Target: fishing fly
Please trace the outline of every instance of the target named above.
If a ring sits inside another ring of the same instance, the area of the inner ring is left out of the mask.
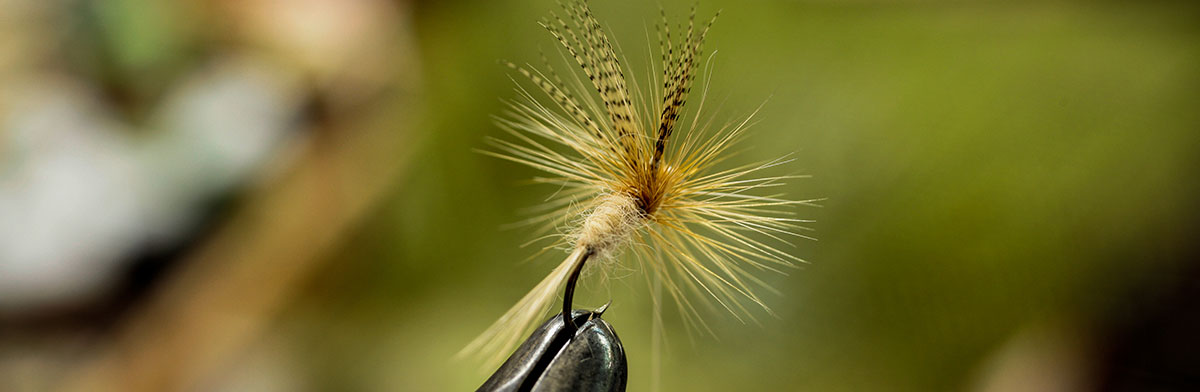
[[[758,275],[764,272],[782,273],[804,261],[780,248],[794,238],[811,238],[800,233],[806,220],[794,218],[790,206],[811,204],[814,200],[791,200],[770,190],[797,176],[764,176],[763,171],[792,161],[788,157],[747,165],[723,168],[733,145],[742,140],[757,111],[740,120],[724,121],[700,115],[705,100],[703,92],[695,111],[683,113],[699,69],[705,39],[717,16],[698,24],[694,6],[687,22],[670,29],[665,12],[655,27],[661,63],[650,68],[643,85],[622,65],[626,58],[620,55],[585,1],[562,3],[563,14],[552,13],[540,23],[559,42],[564,60],[580,67],[560,76],[542,55],[544,68],[506,63],[539,90],[540,99],[518,84],[519,97],[496,122],[509,137],[489,139],[488,155],[536,168],[544,174],[533,180],[559,189],[527,223],[540,226],[542,234],[558,231],[555,243],[543,249],[567,249],[568,255],[548,275],[459,354],[482,353],[490,362],[500,360],[545,316],[562,289],[561,317],[566,326],[573,327],[570,315],[576,283],[585,267],[604,268],[628,259],[653,287],[660,287],[673,302],[686,326],[712,332],[698,309],[719,306],[740,320],[754,319],[750,307],[773,314],[758,292],[775,290]]]

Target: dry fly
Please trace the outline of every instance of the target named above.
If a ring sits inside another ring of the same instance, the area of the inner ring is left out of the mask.
[[[496,122],[512,139],[489,139],[495,149],[483,153],[529,166],[546,173],[534,181],[560,188],[542,207],[545,213],[526,221],[541,226],[542,233],[564,232],[550,248],[568,248],[570,253],[555,269],[459,354],[482,353],[491,364],[500,361],[544,316],[563,288],[562,320],[570,326],[573,290],[584,266],[614,262],[621,251],[629,251],[652,287],[660,287],[676,305],[685,325],[712,333],[697,308],[720,306],[741,320],[754,318],[746,307],[759,307],[773,314],[756,291],[775,291],[756,274],[765,271],[779,272],[804,261],[777,248],[791,237],[810,238],[797,233],[808,220],[794,219],[786,207],[813,202],[784,199],[783,195],[763,192],[797,176],[762,176],[759,172],[791,161],[785,158],[738,167],[720,168],[751,122],[753,113],[745,119],[720,123],[691,113],[690,122],[680,121],[697,73],[705,39],[716,16],[704,23],[696,23],[694,6],[686,24],[670,30],[665,13],[655,27],[661,59],[661,73],[648,72],[649,83],[643,90],[622,65],[623,60],[585,1],[562,4],[565,16],[554,13],[540,22],[561,44],[565,62],[575,62],[582,70],[570,72],[566,83],[543,56],[544,69],[507,63],[547,97],[540,99],[518,86],[521,99],[509,103],[509,110]],[[705,103],[702,93],[697,114]]]

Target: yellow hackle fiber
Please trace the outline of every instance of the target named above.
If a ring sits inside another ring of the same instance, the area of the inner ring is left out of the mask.
[[[729,148],[743,136],[753,117],[716,124],[714,117],[703,121],[693,112],[690,122],[679,122],[696,75],[705,38],[716,17],[703,24],[695,23],[695,9],[675,40],[664,16],[657,28],[662,74],[652,74],[643,86],[627,74],[609,38],[585,2],[563,3],[564,17],[553,13],[541,23],[560,42],[567,58],[583,70],[570,72],[566,83],[547,63],[545,69],[507,64],[532,82],[550,100],[546,104],[519,86],[520,99],[509,103],[510,110],[496,122],[511,138],[488,140],[494,148],[483,153],[532,167],[546,173],[534,181],[561,188],[543,207],[543,213],[524,222],[541,226],[542,232],[565,231],[551,247],[566,247],[571,253],[553,271],[459,354],[481,354],[491,366],[504,358],[547,313],[574,267],[586,260],[615,260],[624,249],[647,276],[652,295],[663,291],[674,302],[686,326],[711,332],[696,306],[717,304],[740,320],[755,320],[747,304],[773,314],[756,291],[775,291],[756,274],[766,271],[780,272],[803,260],[777,248],[790,237],[811,238],[797,233],[807,220],[793,218],[787,207],[814,202],[789,200],[781,194],[762,194],[765,190],[783,185],[782,181],[800,176],[761,176],[760,172],[792,161],[785,158],[745,166],[718,168],[730,154]]]

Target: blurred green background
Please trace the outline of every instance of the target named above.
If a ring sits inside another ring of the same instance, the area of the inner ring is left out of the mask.
[[[766,300],[780,316],[745,325],[721,313],[708,314],[719,339],[689,335],[670,314],[660,379],[663,390],[1038,390],[1035,385],[1067,385],[1057,390],[1092,390],[1104,378],[1111,337],[1140,318],[1143,304],[1194,276],[1200,181],[1200,8],[1189,2],[1015,2],[736,1],[706,0],[698,4],[701,17],[723,10],[708,38],[707,53],[715,52],[709,98],[725,101],[720,118],[742,117],[767,102],[735,163],[758,161],[793,153],[796,161],[772,173],[813,175],[786,185],[791,198],[825,198],[820,208],[797,207],[798,216],[813,219],[816,241],[799,241],[793,253],[811,262],[785,276],[767,277],[783,294]],[[536,171],[477,153],[485,137],[501,135],[491,120],[515,94],[509,72],[497,60],[538,63],[538,48],[552,54],[557,42],[535,23],[558,5],[541,1],[439,1],[398,3],[399,23],[379,33],[409,36],[413,44],[401,51],[415,80],[411,98],[380,103],[371,127],[394,130],[407,162],[362,221],[338,235],[342,239],[265,331],[270,354],[241,353],[234,363],[269,363],[299,390],[472,390],[488,376],[473,363],[450,358],[544,276],[562,256],[554,253],[523,263],[536,249],[518,247],[533,235],[526,229],[501,229],[555,189],[521,184]],[[606,315],[624,342],[630,361],[630,391],[651,389],[650,306],[642,279],[631,276],[604,286],[586,282],[577,307],[614,303]],[[660,12],[653,2],[594,0],[591,6],[640,73],[647,61],[646,38]],[[164,56],[185,63],[203,51],[187,45],[148,44],[185,52]],[[683,20],[692,2],[664,0],[661,5],[674,20]],[[154,17],[119,9],[131,23]],[[231,365],[233,375],[265,369]],[[223,45],[219,38],[195,45]],[[185,25],[204,31],[204,21]]]
[[[768,100],[739,160],[763,160],[796,151],[796,162],[782,170],[814,175],[791,183],[785,191],[797,198],[826,197],[822,208],[800,208],[798,214],[815,219],[817,242],[800,242],[794,253],[812,262],[787,277],[771,277],[784,294],[768,301],[781,315],[756,327],[713,314],[720,340],[700,338],[692,345],[678,323],[668,323],[669,347],[662,372],[664,389],[677,390],[951,390],[971,387],[989,355],[1025,326],[1044,322],[1088,324],[1119,307],[1132,288],[1163,279],[1194,235],[1197,155],[1200,139],[1200,40],[1196,7],[1165,3],[1030,3],[1010,4],[706,1],[699,5],[701,16],[723,9],[707,46],[716,51],[710,97],[728,99],[725,116],[743,115]],[[421,10],[416,24],[427,70],[430,134],[415,168],[391,202],[351,246],[345,261],[364,263],[348,272],[344,286],[366,289],[329,308],[354,309],[349,317],[375,317],[395,310],[396,337],[406,352],[390,369],[424,389],[470,389],[482,379],[458,364],[441,362],[538,281],[556,260],[517,265],[531,251],[516,249],[528,233],[495,229],[521,216],[512,211],[537,203],[554,189],[515,186],[534,171],[471,153],[483,135],[497,135],[486,116],[502,111],[497,97],[512,97],[509,80],[494,58],[537,62],[537,47],[552,48],[555,42],[532,22],[555,7],[547,2],[437,3]],[[581,298],[586,305],[615,300],[609,315],[629,350],[632,391],[649,389],[649,310],[642,281],[630,279]],[[635,1],[598,1],[592,6],[636,64],[644,58],[645,32],[655,20],[656,5]],[[682,19],[690,2],[663,2],[670,14]]]

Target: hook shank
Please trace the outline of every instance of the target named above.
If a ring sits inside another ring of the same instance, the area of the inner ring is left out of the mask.
[[[594,250],[589,248],[584,251],[572,269],[565,285],[563,306],[561,316],[565,325],[574,331],[578,328],[574,321],[570,315],[573,308],[572,304],[575,287],[586,261],[594,254]]]

